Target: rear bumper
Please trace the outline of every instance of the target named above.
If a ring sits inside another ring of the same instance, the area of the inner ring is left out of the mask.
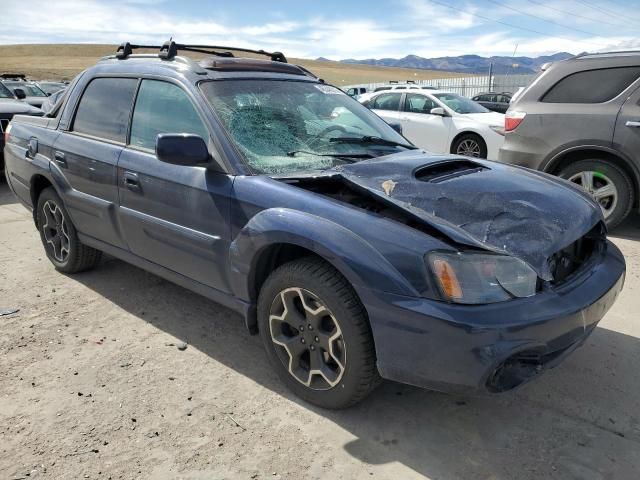
[[[497,157],[499,162],[502,163],[521,166],[537,170],[541,170],[542,167],[545,160],[545,156],[538,153],[519,150],[513,150],[509,148],[508,143],[505,143],[500,149]]]
[[[379,371],[383,378],[440,391],[466,393],[494,393],[515,388],[561,362],[569,353],[582,344],[614,302],[623,286],[625,273],[625,261],[619,250],[610,241],[603,259],[569,283],[553,291],[545,291],[533,297],[489,305],[473,306],[455,305],[423,299],[369,291],[361,293],[369,314],[375,341]]]

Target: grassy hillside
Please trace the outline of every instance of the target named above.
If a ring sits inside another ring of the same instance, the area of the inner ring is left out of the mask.
[[[29,44],[27,45],[0,45],[0,72],[23,73],[34,79],[70,80],[80,71],[94,64],[102,56],[113,54],[117,47],[113,45],[71,44],[51,44],[37,45]],[[300,64],[328,82],[337,85],[344,85],[360,83],[381,82],[392,80],[424,80],[462,75],[448,72],[362,65],[352,65],[336,62],[299,59],[289,59],[290,62]],[[188,54],[194,58],[203,58],[200,54]]]

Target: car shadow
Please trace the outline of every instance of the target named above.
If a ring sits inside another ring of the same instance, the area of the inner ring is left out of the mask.
[[[15,197],[9,188],[4,173],[0,173],[0,206],[2,206],[17,202]]]
[[[634,211],[627,217],[623,223],[614,229],[609,232],[609,236],[616,238],[621,238],[631,240],[640,240],[640,213]]]
[[[356,438],[342,446],[350,455],[368,464],[389,464],[397,462],[429,478],[490,478],[494,479],[555,478],[634,478],[640,468],[638,445],[640,441],[640,385],[637,374],[640,357],[640,339],[599,327],[585,344],[560,366],[520,390],[495,397],[464,397],[445,395],[387,381],[363,402],[348,410],[330,411],[311,406],[293,396],[280,382],[268,363],[259,338],[248,334],[239,315],[200,296],[119,260],[107,258],[98,269],[71,277],[138,318],[140,322],[148,322],[261,385],[333,422]]]

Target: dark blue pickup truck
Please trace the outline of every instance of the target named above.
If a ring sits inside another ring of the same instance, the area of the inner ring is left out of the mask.
[[[500,392],[517,387],[558,363],[585,340],[622,290],[626,265],[620,251],[608,241],[600,207],[588,196],[567,182],[541,173],[482,160],[433,155],[418,149],[372,112],[301,67],[289,64],[281,53],[251,52],[268,59],[238,58],[224,48],[166,42],[156,54],[132,54],[138,46],[126,44],[74,79],[63,101],[44,118],[16,116],[5,134],[6,177],[13,192],[32,211],[46,254],[57,270],[69,274],[96,267],[104,251],[241,312],[250,331],[261,335],[270,360],[284,382],[299,396],[322,407],[341,408],[359,401],[384,378],[448,392]],[[179,50],[208,54],[198,63],[178,55]]]

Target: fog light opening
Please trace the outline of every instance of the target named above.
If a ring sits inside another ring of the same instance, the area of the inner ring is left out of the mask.
[[[527,352],[522,352],[509,358],[499,366],[495,370],[489,378],[486,385],[488,390],[493,393],[505,392],[513,389],[523,384],[542,372],[543,368],[543,359],[539,352],[531,351]]]

